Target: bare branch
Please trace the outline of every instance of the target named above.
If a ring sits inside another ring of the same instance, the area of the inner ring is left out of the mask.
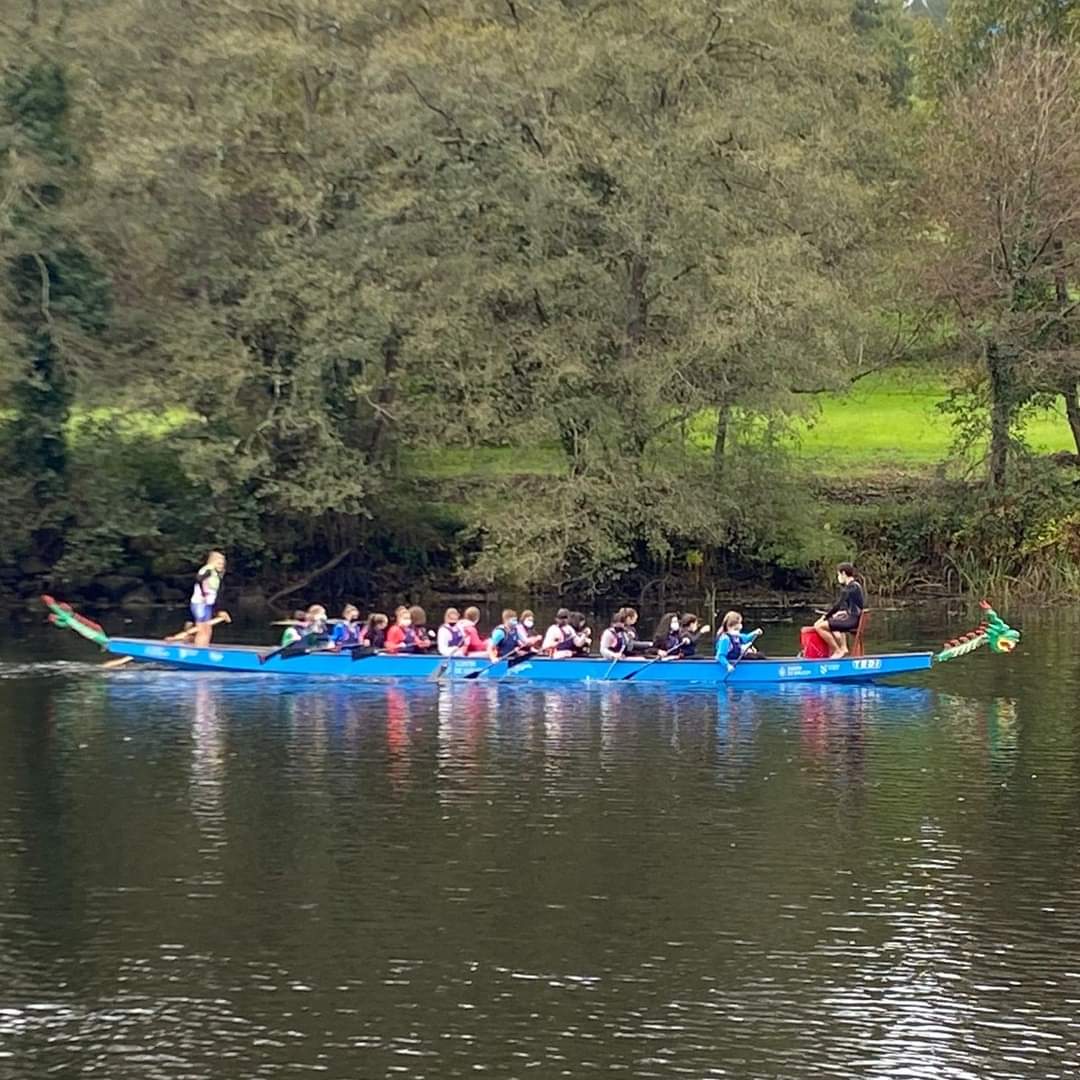
[[[39,253],[35,252],[32,256],[38,268],[40,281],[40,312],[46,324],[52,329],[54,325],[51,308],[49,271],[46,262]]]

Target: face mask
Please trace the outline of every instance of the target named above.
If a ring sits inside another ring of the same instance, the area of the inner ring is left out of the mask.
[[[671,620],[670,627],[671,631],[678,631],[680,625],[678,620]]]
[[[511,627],[516,627],[519,621],[515,618],[513,618],[508,621],[508,625]]]
[[[524,627],[528,629],[532,628],[534,624],[534,619],[525,619],[523,622]]]

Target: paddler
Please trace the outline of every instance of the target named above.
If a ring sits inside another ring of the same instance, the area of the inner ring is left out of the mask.
[[[571,657],[574,653],[576,633],[570,623],[570,611],[565,608],[559,608],[556,614],[554,623],[548,628],[540,650],[550,657],[561,659]]]
[[[421,635],[419,631],[413,627],[412,614],[409,607],[401,606],[396,609],[394,623],[386,633],[385,646],[386,651],[392,653],[413,653],[425,650],[430,646],[430,642],[425,634]]]
[[[451,607],[446,609],[444,616],[444,621],[437,633],[437,647],[439,654],[445,657],[452,656],[464,656],[468,650],[467,636],[464,630],[460,625],[461,619],[460,614],[457,608]]]
[[[569,621],[570,625],[575,632],[573,656],[586,657],[590,655],[592,642],[591,637],[591,629],[584,614],[577,611],[571,611]]]
[[[493,630],[489,639],[487,649],[489,660],[493,662],[507,657],[519,650],[520,644],[517,631],[518,623],[517,612],[512,609],[504,609],[502,613],[502,622]]]
[[[479,631],[479,625],[481,614],[478,608],[470,605],[465,611],[460,621],[460,626],[466,637],[466,655],[483,655],[488,652],[482,636]]]
[[[325,645],[329,638],[329,619],[325,607],[319,604],[314,604],[309,606],[305,614],[306,626],[305,642],[310,646]]]
[[[337,648],[349,648],[360,644],[362,626],[359,609],[354,604],[346,604],[343,609],[341,619],[334,626],[331,635],[331,644]]]
[[[733,665],[740,660],[754,660],[767,658],[754,647],[754,642],[765,632],[760,627],[749,633],[743,632],[743,619],[741,613],[734,611],[728,611],[723,618],[715,649],[715,658]]]
[[[830,659],[839,659],[847,655],[848,651],[846,634],[857,632],[865,604],[865,597],[857,576],[855,567],[849,562],[838,564],[836,574],[841,591],[836,603],[814,623],[814,629],[830,650]]]
[[[389,620],[387,614],[379,612],[370,615],[360,634],[360,644],[368,646],[374,650],[380,650],[384,648]]]
[[[530,610],[526,609],[521,614],[516,628],[518,641],[521,651],[533,653],[538,651],[543,637],[535,631],[535,614]]]
[[[680,627],[680,620],[678,612],[666,612],[661,617],[653,634],[653,646],[660,656],[665,656],[677,649],[681,642]]]
[[[198,571],[190,602],[190,609],[195,626],[194,645],[198,647],[207,647],[211,642],[213,630],[210,624],[214,617],[214,611],[226,566],[226,559],[222,552],[213,549],[209,554],[204,565]]]
[[[286,627],[283,632],[280,641],[282,647],[302,641],[306,634],[308,628],[307,613],[303,610],[296,610],[293,614],[292,624]]]
[[[600,656],[613,661],[625,657],[632,647],[633,639],[626,626],[627,608],[620,608],[615,614],[608,628],[603,631],[600,642]]]
[[[683,659],[688,659],[696,656],[696,648],[698,640],[710,630],[709,624],[700,627],[698,617],[692,613],[685,613],[680,617],[676,643],[672,648],[666,650],[668,655]]]
[[[285,628],[280,643],[282,647],[295,644],[302,644],[309,648],[317,648],[326,644],[328,639],[328,622],[326,610],[322,605],[311,605],[308,609],[294,611],[292,625]]]
[[[425,608],[418,605],[413,605],[409,609],[412,627],[419,649],[429,649],[435,642],[437,634],[427,627]]]

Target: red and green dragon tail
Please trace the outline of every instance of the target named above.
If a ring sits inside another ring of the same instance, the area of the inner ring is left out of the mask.
[[[74,611],[70,605],[58,602],[52,597],[48,595],[42,595],[41,600],[50,611],[49,622],[59,627],[71,630],[92,641],[104,649],[107,645],[109,640],[108,636],[100,625]]]
[[[987,601],[983,600],[979,604],[984,613],[982,622],[973,631],[946,642],[942,651],[935,655],[934,662],[942,662],[963,656],[985,645],[989,646],[993,653],[1009,653],[1015,649],[1020,639],[1020,632],[1010,627],[996,614]]]

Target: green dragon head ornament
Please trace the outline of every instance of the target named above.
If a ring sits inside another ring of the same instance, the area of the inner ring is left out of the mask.
[[[957,658],[987,644],[994,653],[1009,653],[1015,649],[1020,640],[1020,632],[1012,628],[1000,618],[984,599],[979,605],[984,611],[983,620],[977,628],[969,633],[945,643],[945,648],[935,656],[935,661],[940,662]]]
[[[69,629],[94,642],[104,649],[108,643],[108,636],[100,625],[74,611],[70,605],[56,601],[52,596],[42,595],[41,600],[50,611],[49,622],[61,628]]]

